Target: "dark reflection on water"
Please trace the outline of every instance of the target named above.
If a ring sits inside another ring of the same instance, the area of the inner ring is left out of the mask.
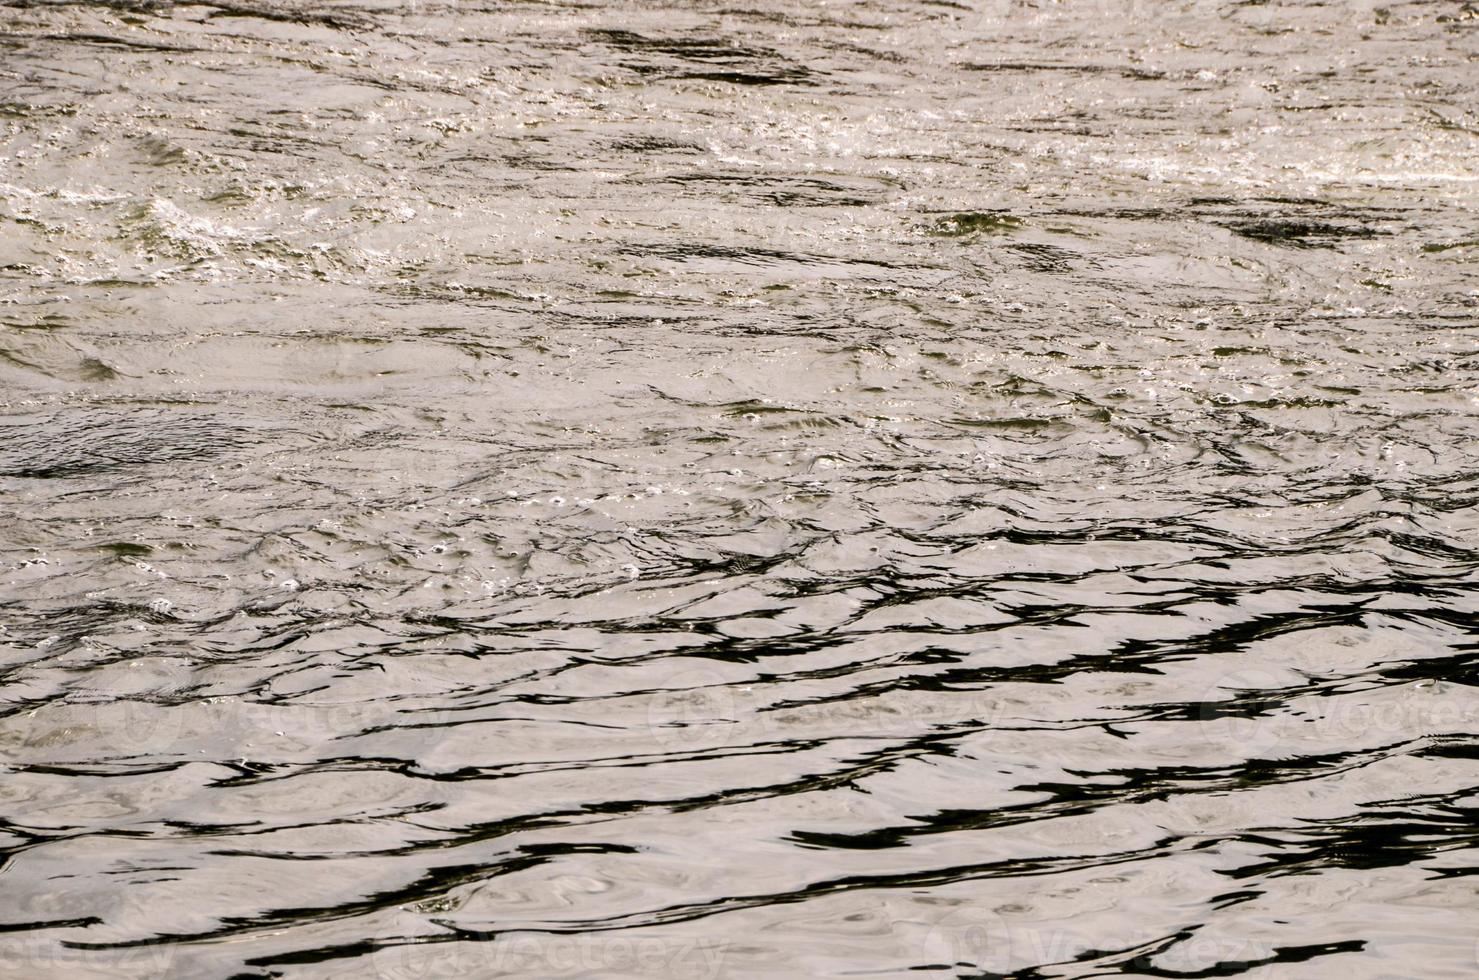
[[[0,767],[0,963],[26,976],[450,977],[557,976],[1469,977],[1479,973],[1475,722],[1479,717],[1479,360],[1479,118],[1472,101],[1479,18],[1462,4],[869,2],[801,5],[476,3],[26,3],[0,6]]]

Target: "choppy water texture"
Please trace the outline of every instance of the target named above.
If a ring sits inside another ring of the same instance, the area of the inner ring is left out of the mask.
[[[0,20],[0,973],[72,977],[890,976],[1404,978],[1479,974],[1479,754],[1479,287],[1479,8],[1462,4],[1026,2],[358,3],[3,0]]]

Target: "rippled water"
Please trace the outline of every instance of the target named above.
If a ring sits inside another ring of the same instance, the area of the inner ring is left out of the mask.
[[[651,976],[1472,977],[1479,973],[1479,595],[1479,8],[1458,3],[1143,3],[1115,0],[646,3],[5,0],[0,14],[0,971],[28,976],[335,977]]]

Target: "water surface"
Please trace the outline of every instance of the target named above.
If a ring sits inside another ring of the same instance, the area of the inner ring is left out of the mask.
[[[1479,643],[1479,210],[1478,11],[1464,3],[1141,3],[1128,0],[596,3],[3,1],[0,25],[0,965],[19,976],[342,977],[646,976],[1459,978],[1478,973]]]

